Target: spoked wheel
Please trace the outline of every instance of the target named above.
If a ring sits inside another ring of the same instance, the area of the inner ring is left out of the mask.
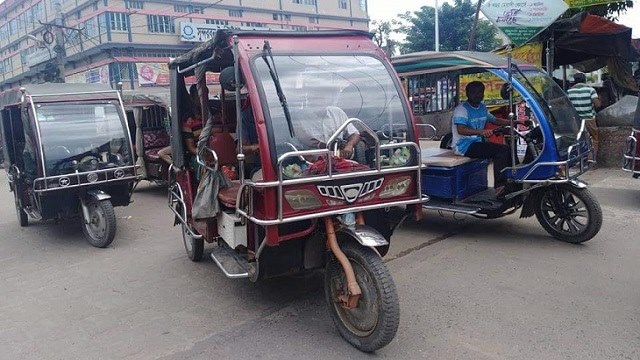
[[[92,245],[99,248],[107,247],[114,239],[116,231],[116,219],[114,210],[110,200],[101,200],[99,201],[94,199],[88,202],[87,204],[89,219],[83,219],[83,231],[88,242]]]
[[[394,337],[397,331],[399,323],[399,302],[395,285],[387,268],[380,257],[373,249],[354,243],[342,243],[341,248],[353,267],[357,282],[361,289],[362,293],[356,308],[346,309],[338,298],[347,293],[347,286],[345,274],[337,259],[332,255],[326,265],[325,282],[325,294],[331,316],[341,335],[350,343],[361,351],[370,352],[377,350],[387,345]]]
[[[14,197],[16,213],[17,213],[18,222],[21,227],[26,227],[28,224],[28,216],[22,208],[21,201],[20,203],[18,192],[19,187],[14,187]]]
[[[204,249],[204,238],[197,239],[192,236],[187,229],[187,224],[181,224],[183,241],[186,252],[190,260],[194,262],[198,262],[202,260]]]
[[[541,193],[535,210],[537,219],[546,231],[559,240],[574,243],[580,243],[588,241],[598,233],[602,224],[602,211],[597,200],[589,190],[585,188],[581,189],[568,185],[556,185],[548,188]]]

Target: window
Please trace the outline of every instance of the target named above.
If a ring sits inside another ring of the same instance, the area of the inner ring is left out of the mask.
[[[12,58],[8,58],[0,62],[0,73],[7,73],[12,72]]]
[[[127,19],[127,14],[125,13],[108,13],[110,17],[110,29],[113,31],[126,31],[128,30]]]
[[[137,75],[135,63],[125,62],[114,62],[109,64],[109,68],[110,80],[114,83],[121,81],[127,81],[132,80],[131,75],[133,76],[133,80],[137,79]]]
[[[202,14],[204,13],[204,9],[202,7],[190,5],[174,5],[174,11],[180,13],[197,13]]]
[[[243,11],[241,10],[229,10],[229,16],[232,17],[242,17],[243,15]]]
[[[285,14],[280,14],[274,13],[273,16],[273,20],[278,20],[291,21],[291,15]]]
[[[173,19],[169,16],[153,15],[147,15],[148,31],[154,33],[175,33],[175,28]]]
[[[309,22],[314,24],[318,24],[319,22],[319,18],[317,17],[309,17]]]
[[[291,1],[295,4],[312,5],[317,5],[317,0],[293,0]]]
[[[242,22],[242,26],[251,27],[265,27],[265,25],[264,23],[254,22]]]
[[[297,31],[307,31],[307,27],[306,26],[302,26],[292,25],[291,28],[292,30]]]
[[[143,1],[125,0],[125,7],[128,9],[143,9],[144,5]]]
[[[279,14],[275,13],[273,15],[273,20],[277,21],[278,19],[279,21]]]
[[[76,14],[76,19],[80,19],[81,17],[81,11],[77,11]]]
[[[367,4],[367,0],[360,0],[360,7],[362,11],[366,13],[368,8]]]
[[[90,19],[84,22],[84,35],[86,35],[86,37],[90,39],[96,36],[97,36],[97,28],[95,19]]]
[[[348,8],[347,4],[347,0],[338,0],[338,7],[341,9],[346,9]]]
[[[225,20],[211,19],[207,19],[205,20],[206,24],[221,25],[229,25],[229,21]]]

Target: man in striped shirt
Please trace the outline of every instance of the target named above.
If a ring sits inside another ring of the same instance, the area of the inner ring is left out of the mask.
[[[597,126],[595,116],[595,109],[600,106],[600,101],[595,89],[585,84],[586,78],[583,73],[576,73],[574,76],[575,84],[567,92],[569,98],[581,119],[585,121],[586,128],[592,138],[593,148],[593,159],[596,160],[599,139]]]

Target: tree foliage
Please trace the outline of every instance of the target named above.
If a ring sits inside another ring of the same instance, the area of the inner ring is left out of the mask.
[[[439,30],[440,50],[444,51],[461,50],[467,50],[476,10],[476,5],[469,0],[455,0],[454,4],[444,3],[439,9]],[[397,30],[406,35],[406,41],[401,47],[402,52],[409,52],[429,50],[435,50],[435,11],[434,7],[423,6],[420,10],[398,15],[406,23]],[[496,36],[498,31],[489,21],[480,19],[477,26],[473,50],[480,51],[489,51],[501,45],[502,41]]]
[[[627,10],[633,7],[633,1],[629,0],[621,1],[608,4],[591,6],[584,8],[569,9],[565,14],[563,14],[562,18],[568,18],[580,12],[585,11],[589,12],[589,13],[607,18],[610,20],[617,21],[620,15],[624,13]]]
[[[397,27],[401,25],[396,19],[389,21],[373,21],[371,24],[371,31],[374,35],[373,39],[378,46],[387,54],[387,56],[391,57],[395,54],[398,47],[398,42],[391,38],[392,34],[397,32]]]

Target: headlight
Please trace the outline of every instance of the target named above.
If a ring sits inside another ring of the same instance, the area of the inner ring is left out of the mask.
[[[322,205],[318,197],[311,191],[302,189],[303,190],[290,190],[285,192],[284,196],[291,208],[295,210],[312,209],[321,207]]]
[[[405,194],[412,182],[411,177],[403,177],[396,179],[392,180],[382,188],[384,189],[378,194],[379,198],[386,198],[398,196]]]

